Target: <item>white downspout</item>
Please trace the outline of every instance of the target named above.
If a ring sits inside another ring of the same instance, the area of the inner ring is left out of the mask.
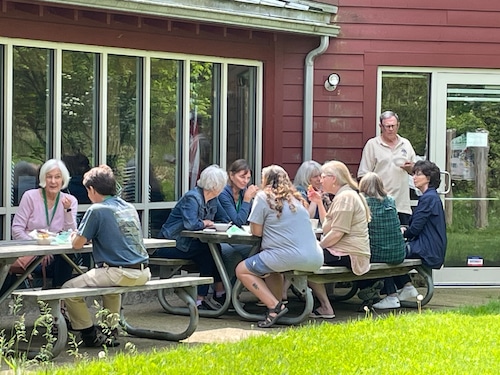
[[[316,48],[308,53],[305,59],[304,90],[303,124],[303,161],[312,160],[313,123],[313,105],[314,101],[313,97],[314,79],[314,61],[316,57],[324,53],[327,49],[329,45],[330,36],[321,36],[320,45]]]

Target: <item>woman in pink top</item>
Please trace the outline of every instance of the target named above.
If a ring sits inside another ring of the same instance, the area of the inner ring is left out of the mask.
[[[26,191],[22,197],[17,211],[13,219],[12,234],[13,239],[22,240],[29,240],[33,238],[28,234],[34,230],[47,230],[54,233],[76,229],[77,200],[74,196],[60,191],[68,186],[70,179],[70,174],[64,163],[60,160],[50,159],[42,165],[39,176],[40,188]],[[72,268],[61,256],[55,256],[48,269],[49,276],[52,270],[52,287],[58,287],[71,278]]]

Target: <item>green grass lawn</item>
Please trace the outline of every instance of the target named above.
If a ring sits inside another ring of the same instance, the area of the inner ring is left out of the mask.
[[[236,343],[210,344],[195,346],[179,346],[175,349],[135,355],[120,354],[109,360],[84,361],[70,367],[50,368],[38,373],[63,374],[137,374],[347,374],[500,374],[500,301],[495,300],[484,306],[468,307],[447,312],[397,313],[384,318],[368,317],[346,323],[336,324],[323,323],[289,329],[275,334],[252,337]]]
[[[488,201],[488,225],[484,228],[476,228],[474,213],[476,202],[472,201],[457,201],[453,203],[453,219],[452,224],[447,227],[448,244],[445,262],[445,266],[456,266],[463,267],[467,266],[467,256],[481,256],[484,260],[484,267],[500,266],[500,238],[498,235],[500,228],[499,201]]]

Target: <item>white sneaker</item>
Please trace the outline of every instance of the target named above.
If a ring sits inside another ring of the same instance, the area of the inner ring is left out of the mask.
[[[398,297],[400,301],[416,301],[416,298],[419,294],[418,290],[412,285],[410,286],[406,286],[398,293]]]
[[[400,302],[398,298],[399,297],[391,296],[387,296],[387,297],[383,299],[377,303],[373,305],[374,308],[379,309],[389,309],[400,308]]]

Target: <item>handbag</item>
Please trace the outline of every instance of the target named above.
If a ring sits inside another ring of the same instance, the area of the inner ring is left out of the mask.
[[[11,265],[9,272],[9,273],[14,274],[22,274],[26,271],[29,266],[36,258],[36,256],[24,256],[17,258],[15,262]]]

